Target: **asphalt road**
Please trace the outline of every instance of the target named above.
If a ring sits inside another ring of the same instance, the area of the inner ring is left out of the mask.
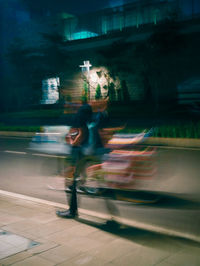
[[[86,196],[79,196],[79,206],[84,209],[101,213],[108,213],[107,204],[113,209],[113,215],[122,217],[128,221],[133,221],[143,224],[143,223],[160,228],[166,228],[174,232],[179,232],[179,235],[192,235],[200,238],[200,185],[200,162],[200,150],[168,147],[158,148],[158,154],[157,158],[158,166],[158,173],[155,179],[140,183],[137,188],[148,191],[152,191],[160,196],[160,201],[155,204],[137,204],[118,201],[106,201],[102,198],[93,198]],[[41,152],[33,151],[29,149],[30,139],[0,137],[0,189],[51,201],[61,203],[66,203],[66,197],[65,192],[49,189],[49,185],[58,179],[56,176],[62,167],[62,159],[55,156],[50,156]]]

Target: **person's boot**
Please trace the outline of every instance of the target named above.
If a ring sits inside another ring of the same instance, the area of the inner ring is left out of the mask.
[[[74,213],[69,209],[68,210],[62,211],[58,211],[57,210],[56,215],[62,218],[69,218],[70,219],[71,218],[72,219],[76,217],[77,215],[78,214]]]
[[[58,211],[56,212],[57,216],[64,218],[74,218],[76,217],[78,213],[77,200],[76,181],[76,179],[74,179],[72,187],[72,191],[70,201],[70,208],[68,210],[64,211]]]

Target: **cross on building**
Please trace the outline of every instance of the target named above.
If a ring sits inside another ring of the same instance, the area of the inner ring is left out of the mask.
[[[81,67],[82,71],[83,72],[87,71],[89,74],[90,68],[92,65],[91,65],[89,60],[82,62],[85,64],[79,66]]]

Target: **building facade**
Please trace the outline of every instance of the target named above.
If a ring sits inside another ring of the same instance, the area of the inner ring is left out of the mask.
[[[187,21],[198,18],[200,13],[200,0],[127,0],[109,1],[110,5],[105,8],[94,10],[89,13],[74,13],[63,7],[62,13],[54,13],[48,9],[38,15],[32,10],[25,9],[19,4],[20,0],[8,1],[16,4],[12,7],[5,4],[0,12],[5,15],[0,18],[2,20],[1,27],[1,53],[6,54],[8,46],[14,39],[14,37],[21,37],[24,41],[24,45],[36,47],[36,46],[45,45],[41,37],[41,33],[60,34],[65,41],[63,48],[68,54],[73,57],[67,69],[63,71],[62,76],[59,76],[61,85],[64,89],[67,96],[72,92],[79,98],[82,92],[83,82],[79,65],[85,60],[90,60],[92,65],[92,70],[100,66],[98,62],[98,57],[95,51],[99,48],[107,47],[118,41],[125,39],[130,42],[143,41],[151,35],[153,28],[165,21],[173,20],[178,21]],[[126,80],[131,97],[131,99],[138,100],[142,99],[144,95],[144,86],[136,86],[134,75],[130,75],[123,73],[122,78]],[[0,67],[4,70],[8,68],[7,74],[6,87],[8,87],[10,72],[7,61],[5,59]],[[93,97],[95,94],[95,90],[98,84],[94,82],[95,77],[93,77]],[[150,29],[144,33],[142,30],[146,27]],[[48,77],[42,77],[40,84],[42,84],[42,80]],[[106,90],[102,90],[103,94],[106,95]],[[10,18],[5,17],[7,12]],[[96,72],[102,71],[99,67]],[[105,80],[104,88],[107,81]],[[23,85],[28,88],[27,84]],[[21,85],[15,85],[21,87]]]
[[[123,1],[118,2],[119,5],[115,5],[112,7],[89,13],[76,16],[67,14],[62,17],[62,24],[60,31],[63,35],[65,39],[70,41],[80,39],[91,38],[95,37],[109,34],[113,32],[120,32],[125,31],[133,27],[137,28],[143,25],[149,24],[153,24],[155,25],[163,21],[172,19],[181,20],[189,19],[198,16],[200,13],[200,4],[198,0],[192,0],[194,1],[186,0],[139,0],[131,1],[122,5],[119,4]]]

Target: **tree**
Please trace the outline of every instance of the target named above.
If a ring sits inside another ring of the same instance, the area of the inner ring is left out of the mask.
[[[98,100],[102,98],[101,89],[101,87],[99,83],[96,88],[95,97],[96,100]]]
[[[116,100],[116,95],[115,86],[113,82],[111,82],[108,86],[108,92],[107,97],[109,97],[109,99],[111,102]]]
[[[123,96],[123,100],[126,102],[129,102],[130,100],[130,96],[127,85],[125,80],[122,80],[121,84],[121,88]]]
[[[81,101],[82,99],[83,102],[87,102],[88,100],[88,92],[89,92],[88,88],[88,84],[85,80],[83,86]]]

